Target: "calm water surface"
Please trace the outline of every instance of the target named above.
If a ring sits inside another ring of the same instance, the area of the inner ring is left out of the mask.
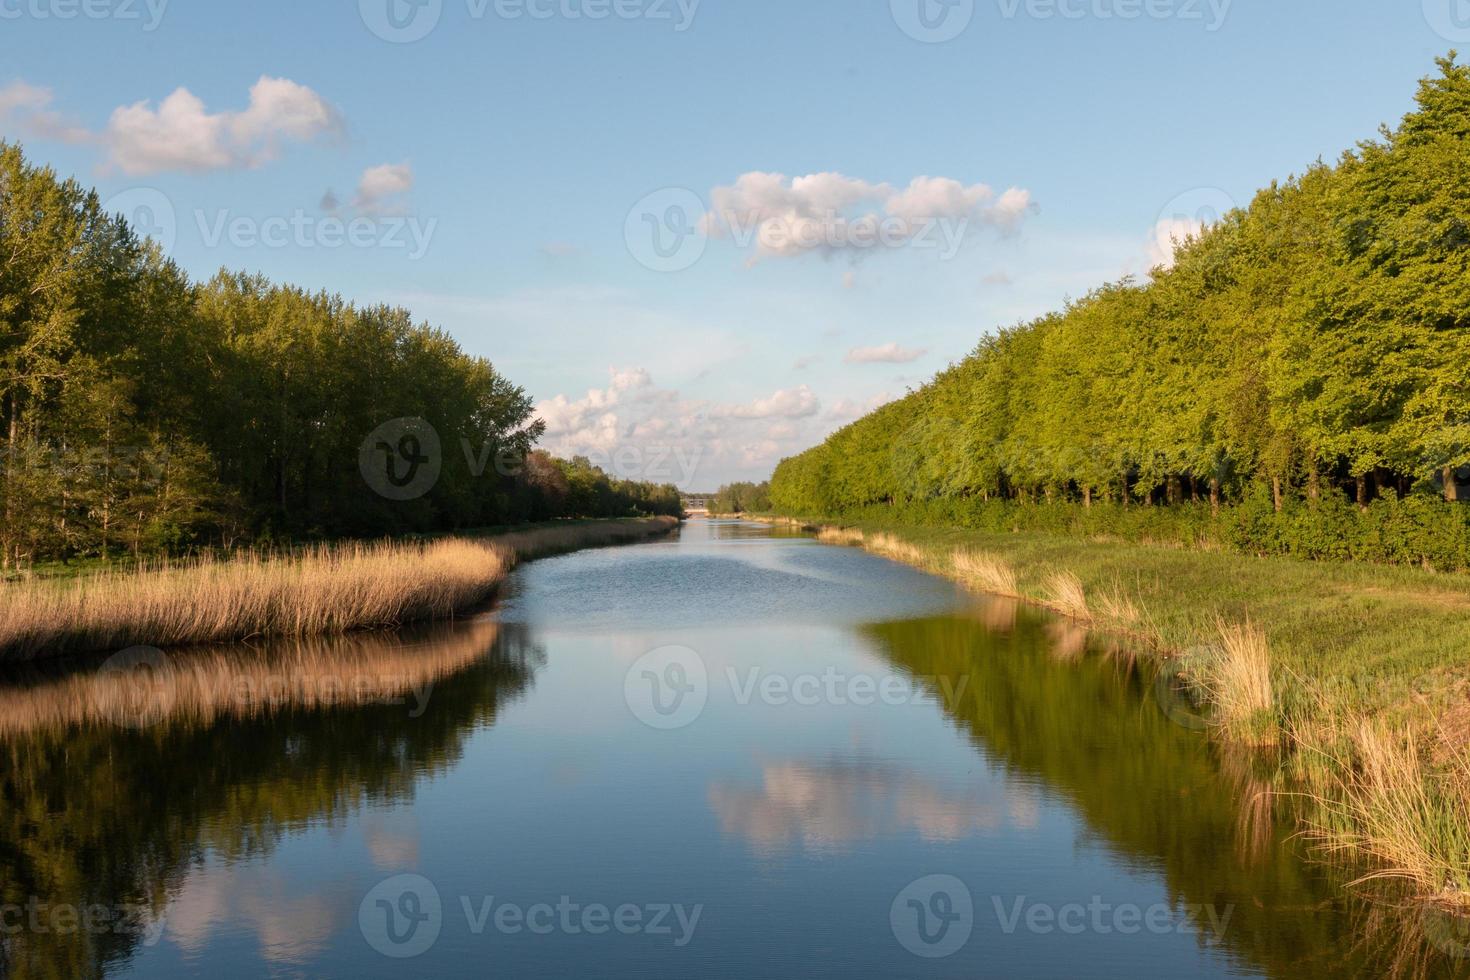
[[[1470,949],[1449,926],[1349,900],[1343,877],[1304,860],[1264,773],[1212,747],[1123,651],[1101,649],[1074,628],[1013,604],[965,596],[946,583],[866,554],[751,525],[694,521],[674,540],[545,560],[520,570],[498,609],[450,628],[245,650],[187,653],[11,678],[0,691],[0,883],[5,911],[1,976],[200,976],[815,977],[1311,977],[1464,975]]]

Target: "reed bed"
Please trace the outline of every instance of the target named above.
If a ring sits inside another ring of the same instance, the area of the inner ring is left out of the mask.
[[[478,618],[465,626],[407,641],[397,633],[369,633],[273,641],[262,648],[185,650],[176,656],[157,653],[97,671],[72,671],[58,677],[38,674],[0,687],[0,739],[78,727],[142,727],[165,722],[208,724],[222,717],[246,718],[280,711],[405,702],[421,710],[432,685],[476,662],[494,646],[501,626],[491,618]]]
[[[966,585],[979,591],[1002,597],[1019,598],[1021,594],[1015,570],[1002,559],[991,553],[960,548],[951,554],[951,564],[957,577]]]
[[[1338,820],[1320,823],[1315,834],[1332,850],[1372,854],[1379,869],[1364,879],[1391,878],[1409,881],[1423,898],[1462,913],[1470,911],[1470,750],[1462,750],[1449,766],[1432,767],[1424,760],[1413,733],[1362,720],[1353,737],[1356,765],[1346,770],[1338,792],[1317,801]]]
[[[1077,621],[1088,622],[1094,618],[1089,607],[1084,585],[1076,574],[1066,570],[1059,570],[1048,576],[1044,589],[1048,606],[1059,613]]]
[[[1218,618],[1216,625],[1220,644],[1204,668],[1204,687],[1213,706],[1213,720],[1233,741],[1267,744],[1278,740],[1276,705],[1273,693],[1271,656],[1267,639],[1263,631],[1249,623],[1234,624]]]
[[[260,637],[302,637],[391,628],[414,622],[447,619],[486,602],[519,561],[561,551],[625,542],[664,533],[678,524],[672,517],[640,521],[606,521],[535,529],[489,538],[454,538],[423,542],[326,545],[291,554],[246,553],[226,560],[202,560],[136,572],[107,572],[62,582],[41,580],[0,585],[0,661],[22,661],[143,646],[158,647],[231,642]]]
[[[1053,656],[1066,661],[1082,654],[1076,631],[1090,629],[1128,637],[1151,656],[1173,656],[1194,648],[1182,664],[1210,709],[1211,733],[1228,748],[1289,750],[1277,756],[1278,775],[1297,782],[1304,826],[1332,851],[1379,868],[1377,875],[1407,880],[1418,898],[1440,909],[1470,933],[1470,707],[1462,662],[1470,627],[1464,579],[1356,566],[1339,567],[1105,542],[1061,542],[1038,535],[1000,535],[949,528],[816,528],[824,542],[861,545],[886,556],[946,573],[974,589],[1042,605],[1069,618],[1053,625]],[[1253,809],[1241,833],[1252,849],[1262,846],[1261,815]],[[1123,588],[1125,572],[1135,587]]]
[[[817,540],[823,543],[840,546],[862,546],[865,542],[865,536],[862,531],[854,529],[833,527],[822,527],[817,534]]]

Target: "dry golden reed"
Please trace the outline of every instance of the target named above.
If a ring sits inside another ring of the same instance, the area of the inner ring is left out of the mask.
[[[0,738],[28,735],[40,730],[179,722],[207,724],[220,717],[249,717],[282,710],[389,703],[394,699],[427,700],[429,687],[484,657],[494,645],[501,625],[491,618],[478,618],[463,626],[415,639],[385,632],[275,641],[261,649],[187,650],[178,655],[161,655],[147,665],[114,671],[86,671],[0,687]]]
[[[843,546],[858,546],[864,544],[865,536],[861,530],[833,527],[824,527],[817,533],[817,540],[822,543]]]
[[[1276,739],[1276,727],[1270,649],[1264,632],[1250,623],[1234,624],[1221,620],[1217,622],[1219,649],[1204,667],[1204,687],[1213,705],[1215,723],[1233,737],[1243,741],[1270,742]]]
[[[413,622],[446,619],[486,602],[519,560],[564,550],[632,540],[667,531],[678,523],[672,517],[636,522],[607,521],[531,530],[487,539],[456,538],[426,542],[390,542],[320,546],[301,553],[282,555],[245,554],[225,561],[205,560],[140,572],[108,572],[65,581],[31,581],[0,586],[0,661],[21,661],[145,645],[159,647],[238,641],[255,637],[301,637],[394,627]]]
[[[982,592],[1005,597],[1017,597],[1021,595],[1016,574],[1009,564],[999,557],[987,552],[960,549],[953,552],[951,559],[954,571],[963,584]]]
[[[1077,575],[1069,571],[1058,571],[1049,576],[1045,585],[1045,593],[1048,606],[1064,615],[1079,621],[1089,621],[1093,618],[1088,603],[1083,584]]]
[[[1470,753],[1463,753],[1444,767],[1428,766],[1412,732],[1392,730],[1380,724],[1363,721],[1354,733],[1353,750],[1357,765],[1325,808],[1349,819],[1335,827],[1324,825],[1318,832],[1331,848],[1372,854],[1381,869],[1367,878],[1399,878],[1413,883],[1419,893],[1449,906],[1470,909]]]

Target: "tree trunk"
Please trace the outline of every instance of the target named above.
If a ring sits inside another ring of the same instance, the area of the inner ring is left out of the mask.
[[[1317,461],[1314,457],[1309,463],[1308,470],[1308,498],[1314,505],[1320,499],[1321,491],[1321,476]]]
[[[11,565],[11,544],[15,529],[13,515],[15,450],[18,436],[18,411],[16,395],[13,390],[8,397],[9,413],[4,480],[5,479],[4,493],[5,503],[3,519],[4,527],[0,529],[0,566],[8,570]],[[18,556],[18,542],[15,547]]]
[[[1219,478],[1211,478],[1209,485],[1210,502],[1213,514],[1218,516],[1221,506],[1221,486]]]
[[[1455,471],[1453,467],[1449,466],[1445,466],[1442,473],[1444,488],[1444,497],[1447,502],[1458,502],[1458,490],[1455,478]]]
[[[1276,513],[1281,513],[1284,508],[1284,504],[1282,482],[1279,476],[1273,476],[1272,481],[1272,486],[1274,509]]]
[[[1083,499],[1085,509],[1091,509],[1092,505],[1092,500],[1093,492],[1092,487],[1088,486],[1083,489]]]
[[[1192,503],[1199,503],[1199,489],[1198,480],[1196,476],[1192,474],[1189,477],[1191,500]]]
[[[1368,482],[1366,474],[1356,476],[1356,499],[1358,507],[1365,512],[1368,508],[1369,497],[1368,496]]]

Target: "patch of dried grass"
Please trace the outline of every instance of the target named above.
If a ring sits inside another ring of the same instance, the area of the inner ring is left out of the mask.
[[[519,532],[492,539],[455,538],[428,542],[393,542],[323,545],[297,553],[278,555],[249,553],[227,560],[202,560],[138,572],[109,572],[66,581],[31,581],[0,586],[0,661],[20,661],[141,646],[164,647],[237,641],[254,637],[301,637],[396,627],[411,622],[447,619],[486,601],[519,560],[575,548],[617,543],[668,531],[678,524],[672,517],[640,522],[593,522]]]
[[[1047,605],[1056,611],[1073,619],[1086,622],[1092,620],[1093,616],[1088,604],[1084,586],[1079,577],[1074,573],[1065,570],[1052,573],[1045,582],[1044,591]]]
[[[957,576],[963,584],[979,591],[1003,597],[1017,597],[1021,595],[1015,571],[1004,559],[987,552],[961,549],[954,552],[951,557],[952,565]]]

